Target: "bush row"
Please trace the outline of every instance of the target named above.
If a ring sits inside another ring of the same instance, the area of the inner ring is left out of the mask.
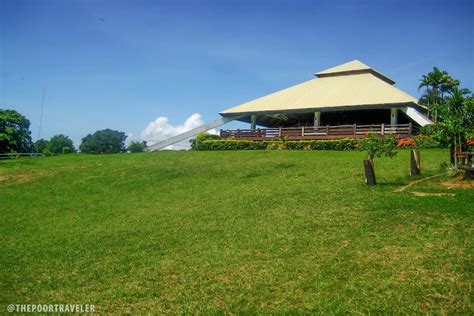
[[[231,140],[207,139],[200,142],[194,149],[206,151],[227,150],[333,150],[344,151],[355,150],[360,140],[352,139],[331,140],[289,141],[261,141]],[[397,148],[415,148],[415,142],[412,137],[398,140]],[[418,144],[418,148],[433,148],[441,146],[437,142],[429,140]]]
[[[201,150],[270,150],[340,150],[344,151],[356,149],[357,140],[353,139],[342,139],[340,140],[328,140],[296,141],[257,141],[235,140],[204,140],[200,142],[196,149]]]

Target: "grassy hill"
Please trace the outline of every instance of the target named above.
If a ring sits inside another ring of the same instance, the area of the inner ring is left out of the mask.
[[[474,189],[447,189],[440,184],[448,179],[444,175],[410,186],[400,193],[393,190],[413,181],[408,176],[409,151],[402,151],[393,159],[377,159],[375,164],[379,185],[370,188],[363,184],[362,152],[241,151],[237,152],[166,152],[101,156],[76,155],[0,162],[0,268],[0,311],[9,303],[71,303],[94,304],[99,312],[206,312],[229,311],[258,312],[367,312],[372,311],[473,313],[470,303],[472,279],[472,242]],[[440,174],[439,165],[449,154],[442,150],[423,150],[422,154],[423,176]],[[412,193],[450,193],[446,195],[416,194]]]

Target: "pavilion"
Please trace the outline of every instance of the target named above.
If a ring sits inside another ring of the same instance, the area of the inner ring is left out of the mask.
[[[395,87],[395,81],[361,62],[356,60],[316,73],[316,78],[225,110],[220,113],[221,118],[147,147],[148,151],[158,150],[235,120],[250,123],[249,129],[221,130],[220,134],[222,138],[255,140],[266,140],[286,138],[291,140],[357,138],[366,136],[370,133],[384,134],[394,134],[401,138],[410,136],[417,133],[418,128],[433,123],[424,115],[427,109],[417,103],[417,99]]]
[[[250,123],[250,129],[228,130],[221,130],[221,136],[226,138],[258,140],[286,136],[290,139],[324,139],[362,137],[371,131],[381,134],[392,133],[402,137],[409,136],[416,132],[417,128],[432,123],[425,115],[426,108],[417,104],[417,99],[395,87],[395,81],[357,60],[350,62],[316,73],[316,78],[225,110],[220,113],[223,118],[229,120],[235,120]]]

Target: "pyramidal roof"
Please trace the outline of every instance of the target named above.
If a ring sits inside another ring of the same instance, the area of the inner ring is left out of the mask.
[[[396,82],[391,79],[358,60],[354,60],[316,73],[315,72],[315,76],[320,77],[318,78],[330,76],[345,75],[353,73],[372,73],[376,76],[385,81],[391,84],[393,84]]]
[[[354,71],[367,70],[371,69],[370,67],[363,63],[358,60],[354,60],[349,62],[327,69],[314,74],[317,75],[315,76],[321,75],[337,73],[343,72]]]
[[[417,99],[411,96],[394,86],[394,81],[358,60],[350,62],[316,73],[316,78],[290,87],[228,109],[220,113],[223,116],[242,116],[260,113],[278,113],[284,111],[323,111],[328,110],[384,108],[412,105],[417,106]]]

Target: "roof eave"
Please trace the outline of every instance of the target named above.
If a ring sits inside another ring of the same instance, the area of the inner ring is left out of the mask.
[[[397,103],[370,104],[356,105],[346,105],[323,107],[306,108],[294,109],[287,109],[275,111],[275,110],[254,111],[234,112],[220,112],[219,114],[224,117],[233,117],[250,115],[259,114],[273,114],[293,112],[298,113],[321,112],[347,111],[356,110],[384,109],[396,108],[410,106],[418,108],[424,108],[415,102],[401,102]]]

